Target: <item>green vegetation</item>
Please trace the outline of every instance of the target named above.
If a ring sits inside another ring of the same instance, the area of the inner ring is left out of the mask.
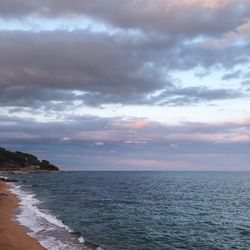
[[[15,170],[19,170],[21,171],[25,169],[37,170],[37,171],[41,170],[50,171],[58,171],[59,169],[55,166],[51,164],[50,163],[50,162],[45,160],[39,161],[37,157],[33,155],[17,151],[18,152],[12,152],[0,147],[0,170],[11,170],[9,171]]]

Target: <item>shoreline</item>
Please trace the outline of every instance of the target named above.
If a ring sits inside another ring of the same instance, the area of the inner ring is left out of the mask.
[[[46,250],[46,248],[42,247],[38,240],[35,239],[28,235],[26,229],[12,220],[14,212],[18,207],[18,200],[16,196],[10,191],[9,186],[6,182],[0,181],[0,249],[9,250]]]

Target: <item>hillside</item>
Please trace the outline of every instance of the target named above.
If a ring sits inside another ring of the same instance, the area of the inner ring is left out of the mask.
[[[40,161],[36,156],[29,154],[17,151],[18,152],[12,152],[0,147],[0,171],[56,171],[60,170],[56,166],[52,165],[49,161],[43,160]]]

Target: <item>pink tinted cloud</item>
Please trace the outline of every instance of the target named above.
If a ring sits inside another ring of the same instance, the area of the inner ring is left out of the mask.
[[[114,127],[118,128],[133,129],[141,129],[148,128],[150,125],[150,121],[147,119],[136,119],[138,120],[126,121],[122,121],[114,124]]]
[[[211,9],[220,8],[233,2],[235,0],[219,0],[221,1],[215,0],[184,0],[180,1],[171,1],[176,3],[174,4],[179,4],[183,6],[187,6],[187,7],[195,5],[201,5]]]
[[[152,142],[169,142],[174,145],[179,142],[197,142],[220,143],[241,143],[250,142],[250,121],[249,116],[241,119],[231,121],[204,123],[182,123],[176,126],[160,123],[143,118],[139,119],[127,119],[114,121],[103,129],[82,131],[78,131],[74,136],[70,134],[70,138],[73,138],[83,140],[108,141],[119,141],[125,144],[146,144]]]
[[[210,134],[202,133],[182,134],[177,134],[172,137],[173,138],[174,137],[176,141],[184,141],[203,142],[224,143],[235,143],[250,142],[250,137],[248,134],[240,133],[233,132],[233,133],[228,132],[230,133],[224,132],[226,133],[216,133]]]

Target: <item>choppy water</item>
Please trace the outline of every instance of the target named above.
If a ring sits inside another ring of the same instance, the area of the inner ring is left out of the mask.
[[[15,217],[18,221],[30,229],[30,234],[38,238],[43,245],[52,250],[96,249],[125,250],[180,249],[250,249],[250,173],[236,172],[78,172],[70,173],[61,173],[16,175],[13,178],[20,179],[19,183],[13,185],[13,190],[21,200],[21,206]]]

